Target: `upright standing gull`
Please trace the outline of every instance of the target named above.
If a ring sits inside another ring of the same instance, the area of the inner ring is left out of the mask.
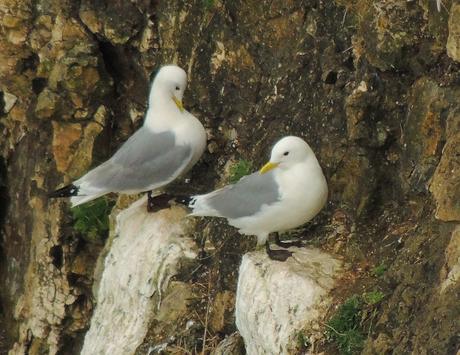
[[[211,216],[227,218],[229,224],[238,228],[240,233],[247,235],[257,235],[259,245],[265,244],[267,252],[270,258],[282,261],[286,260],[292,253],[286,250],[271,250],[267,239],[270,233],[288,230],[304,224],[317,215],[327,201],[328,190],[327,183],[317,159],[309,145],[303,139],[293,136],[287,136],[278,141],[272,149],[270,161],[259,171],[243,178],[235,184],[226,186],[210,193],[203,195],[193,196],[189,206],[192,210],[191,216]],[[293,243],[282,243],[276,233],[276,241],[278,245],[286,247]]]
[[[149,97],[149,106],[143,126],[128,139],[110,159],[93,169],[71,184],[51,193],[50,197],[71,197],[72,206],[76,206],[94,199],[110,192],[128,193],[136,193],[160,189],[171,182],[191,168],[201,156],[206,146],[206,134],[204,128],[197,118],[183,108],[182,99],[187,82],[187,77],[184,70],[174,65],[168,65],[162,67],[154,79]]]

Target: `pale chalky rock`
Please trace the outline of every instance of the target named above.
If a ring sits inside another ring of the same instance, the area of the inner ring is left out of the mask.
[[[314,248],[291,248],[295,251],[293,256],[285,262],[281,262],[270,260],[264,251],[248,253],[243,257],[239,272],[239,276],[236,300],[236,321],[237,327],[244,340],[247,354],[290,354],[297,343],[297,335],[300,330],[308,337],[318,330],[318,323],[323,315],[330,301],[329,293],[342,269],[342,262],[330,255]]]
[[[190,227],[191,220],[185,218],[186,214],[185,210],[179,207],[174,207],[154,213],[147,213],[146,208],[146,198],[141,198],[117,216],[116,236],[106,257],[97,296],[97,305],[91,320],[91,324],[86,336],[81,354],[93,355],[97,354],[126,355],[133,354],[144,339],[150,322],[161,312],[162,295],[168,288],[170,278],[176,274],[179,262],[185,258],[194,258],[196,254],[193,241],[185,236]]]

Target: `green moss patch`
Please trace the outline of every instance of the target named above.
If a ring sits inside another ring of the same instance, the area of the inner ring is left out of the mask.
[[[253,169],[253,166],[251,162],[246,160],[241,159],[234,164],[230,167],[230,173],[229,182],[231,183],[235,183],[241,179],[242,177],[251,173]]]
[[[103,242],[107,236],[109,229],[109,215],[112,209],[114,202],[105,197],[100,198],[95,200],[73,208],[72,211],[74,224],[73,225],[74,229],[82,235],[87,240],[91,242]]]
[[[375,266],[372,270],[372,272],[374,276],[379,277],[383,276],[387,269],[386,265],[382,264]]]
[[[372,328],[372,322],[376,313],[376,307],[384,298],[384,294],[380,291],[371,291],[360,296],[354,295],[346,300],[338,309],[336,313],[329,320],[326,325],[326,339],[335,344],[342,355],[351,355],[360,353],[363,348],[365,339],[367,338]]]

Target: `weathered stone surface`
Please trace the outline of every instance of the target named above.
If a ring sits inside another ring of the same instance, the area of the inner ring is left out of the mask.
[[[234,312],[235,296],[233,292],[227,291],[223,291],[225,292],[220,292],[215,296],[213,304],[210,311],[210,317],[209,321],[210,329],[214,332],[222,332],[226,324],[226,320],[230,317],[233,317]]]
[[[71,162],[72,157],[71,150],[72,146],[80,139],[82,132],[82,128],[80,124],[76,123],[59,123],[53,121],[53,151],[54,159],[56,163],[56,167],[59,172],[63,173],[67,171]]]
[[[420,190],[424,190],[435,169],[439,153],[442,147],[442,136],[441,115],[442,111],[449,104],[444,98],[444,91],[432,80],[423,77],[412,86],[408,99],[408,109],[406,121],[402,127],[403,148],[404,152],[402,156],[403,170],[403,183],[408,183],[412,189]]]
[[[458,285],[460,277],[460,226],[457,226],[452,233],[451,238],[445,252],[445,262],[444,266],[441,271],[441,279],[440,292],[442,293],[446,291],[446,289],[452,286]]]
[[[3,109],[4,113],[9,113],[15,104],[18,98],[14,95],[5,91],[4,90],[3,95],[4,106]]]
[[[375,2],[359,1],[352,5],[359,14],[357,19],[358,25],[357,35],[354,39],[354,49],[357,59],[364,55],[371,64],[383,70],[408,68],[417,72],[425,63],[433,62],[441,49],[434,40],[429,40],[430,50],[424,50],[423,35],[429,33],[428,29],[420,26],[424,15],[423,7],[411,2],[402,2],[395,0],[390,1],[379,1]],[[406,55],[408,48],[420,48],[424,55],[421,59],[416,61],[413,57]],[[345,1],[347,5],[352,3]]]
[[[160,321],[174,321],[178,314],[186,309],[183,305],[187,298],[187,290],[176,285],[174,292],[167,293],[171,278],[176,274],[181,259],[196,257],[192,241],[184,236],[190,228],[190,221],[185,219],[185,211],[178,207],[151,214],[146,211],[146,198],[142,198],[117,216],[116,236],[104,261],[104,268],[96,297],[97,304],[91,321],[91,325],[85,337],[82,354],[134,354],[138,346],[142,343],[147,332],[149,323],[156,318]]]
[[[448,26],[449,34],[446,45],[447,53],[450,57],[460,63],[460,4],[453,1],[450,9],[449,20]]]
[[[94,33],[100,34],[110,41],[114,44],[124,44],[127,42],[139,32],[143,18],[139,8],[135,3],[119,1],[112,3],[100,3],[97,7],[93,1],[82,1],[79,12],[80,17],[83,22]]]
[[[436,210],[436,217],[444,221],[460,221],[460,136],[460,132],[457,132],[448,139],[444,147],[441,159],[435,171],[430,185],[430,189],[435,199],[437,207]]]
[[[293,256],[283,263],[270,260],[264,251],[249,253],[244,256],[240,267],[236,300],[236,324],[241,335],[244,339],[247,354],[289,354],[294,351],[295,343],[294,338],[301,329],[307,333],[307,338],[319,330],[320,326],[320,321],[328,304],[328,299],[342,268],[342,262],[329,255],[317,249],[296,249]]]
[[[72,123],[52,121],[53,133],[53,140],[52,144],[53,150],[53,154],[57,170],[62,173],[66,173],[69,177],[74,178],[78,177],[88,169],[91,163],[91,157],[94,141],[103,129],[107,118],[107,113],[105,107],[101,105],[95,115],[94,122],[88,123],[84,129],[80,123]]]
[[[227,337],[220,343],[217,346],[211,353],[213,355],[240,355],[245,354],[244,343],[242,337],[237,333],[233,333]]]
[[[66,315],[66,308],[75,303],[78,296],[71,287],[64,273],[68,266],[59,256],[59,252],[56,254],[49,251],[54,250],[64,252],[59,240],[59,228],[57,223],[61,217],[62,211],[54,206],[45,221],[43,217],[45,207],[42,199],[35,197],[30,200],[28,204],[32,212],[33,230],[31,236],[32,240],[30,254],[39,261],[29,266],[24,276],[25,288],[16,304],[14,318],[22,321],[19,330],[19,336],[9,355],[18,355],[26,353],[29,347],[36,348],[45,347],[49,349],[49,354],[57,354],[60,345],[62,330],[61,325]],[[47,233],[48,228],[53,232]]]

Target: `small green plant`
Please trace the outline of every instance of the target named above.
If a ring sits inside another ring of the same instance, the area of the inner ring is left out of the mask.
[[[354,295],[346,300],[338,309],[337,311],[326,324],[326,331],[325,333],[327,340],[335,343],[342,355],[352,355],[360,353],[363,347],[365,340],[371,331],[372,327],[372,323],[377,313],[376,305],[384,299],[385,295],[381,291],[375,290],[358,295]],[[364,326],[367,323],[370,327]],[[364,330],[366,327],[367,331]]]
[[[308,337],[301,331],[300,330],[297,334],[298,349],[301,350],[306,350],[310,348],[311,347],[311,343]]]
[[[104,239],[109,229],[109,219],[108,217],[114,204],[114,203],[103,197],[73,208],[72,211],[74,223],[73,226],[75,230],[83,235],[85,239],[94,242],[100,241]]]
[[[327,324],[326,337],[331,341],[335,342],[342,355],[350,355],[358,353],[362,349],[365,338],[363,334],[361,322],[362,316],[362,302],[361,297],[354,295],[348,299],[340,306],[335,315],[331,318]]]
[[[379,264],[381,265],[376,266],[372,269],[372,273],[377,277],[381,277],[386,272],[387,268],[385,264]]]
[[[381,302],[385,296],[381,291],[370,291],[372,292],[364,293],[363,295],[363,299],[365,303],[372,306],[373,305],[375,305]]]
[[[203,5],[207,10],[208,8],[208,10],[213,8],[215,4],[215,0],[202,0]]]
[[[235,183],[240,180],[243,176],[248,175],[252,170],[252,163],[249,161],[241,159],[230,167],[230,175],[229,179],[230,183]]]

